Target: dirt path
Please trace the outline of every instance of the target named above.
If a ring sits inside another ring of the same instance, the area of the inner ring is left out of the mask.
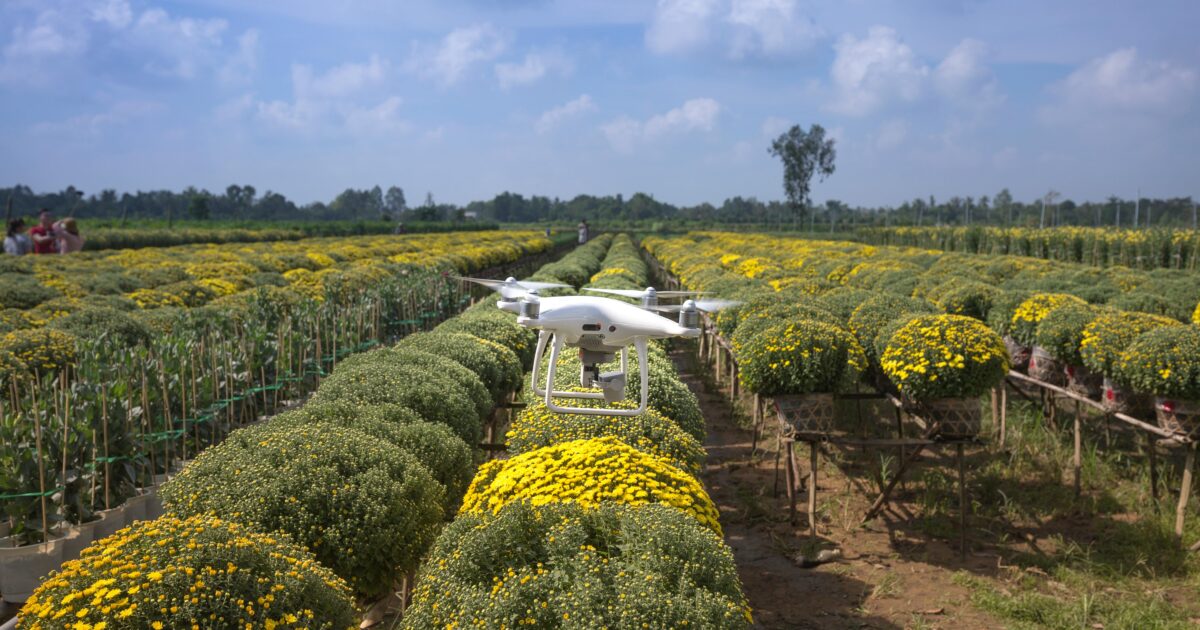
[[[708,391],[703,380],[692,371],[693,354],[683,349],[672,355],[686,383],[699,398],[709,431],[705,446],[709,454],[703,479],[720,510],[727,543],[733,549],[745,591],[754,610],[755,621],[761,628],[1000,628],[1004,625],[971,607],[967,589],[953,582],[954,573],[961,570],[982,575],[996,572],[996,556],[970,554],[964,563],[951,541],[937,540],[907,528],[902,501],[866,529],[856,525],[869,504],[868,485],[861,474],[848,477],[824,457],[818,474],[820,548],[840,548],[844,555],[840,560],[805,570],[792,560],[802,551],[811,555],[815,545],[809,540],[804,495],[800,497],[796,524],[789,523],[787,501],[780,472],[779,493],[775,497],[774,436],[769,433],[754,457],[751,452],[751,432],[736,425],[726,396]],[[801,467],[807,471],[807,450],[798,452]]]

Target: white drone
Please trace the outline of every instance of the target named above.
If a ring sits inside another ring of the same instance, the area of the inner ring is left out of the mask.
[[[739,303],[721,300],[687,300],[681,305],[658,305],[658,297],[692,297],[696,292],[678,291],[591,289],[584,290],[641,299],[641,306],[608,297],[584,296],[539,297],[538,290],[571,287],[563,284],[515,280],[510,277],[504,281],[464,278],[496,290],[502,297],[496,304],[501,310],[516,313],[518,325],[539,329],[531,381],[532,391],[543,399],[548,409],[553,412],[593,415],[636,416],[646,412],[649,387],[647,345],[649,340],[676,337],[696,338],[700,335],[700,311],[713,312]],[[568,407],[556,405],[553,398],[600,399],[610,405],[625,398],[629,350],[631,343],[638,353],[640,377],[640,405],[635,409]],[[554,390],[557,361],[564,345],[578,347],[581,361],[580,383],[583,388],[599,388],[601,392],[575,392]],[[547,345],[551,348],[544,388],[539,385],[539,368]],[[599,365],[613,360],[618,350],[621,354],[620,371],[600,373]],[[676,322],[652,311],[679,312]]]

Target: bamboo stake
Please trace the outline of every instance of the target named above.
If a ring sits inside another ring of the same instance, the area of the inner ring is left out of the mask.
[[[807,483],[808,501],[808,513],[810,524],[810,537],[815,541],[817,537],[817,522],[816,505],[817,483],[818,455],[818,445],[815,440],[810,443],[810,475]]]
[[[1198,443],[1194,442],[1188,446],[1184,467],[1179,500],[1176,511],[1175,534],[1180,543],[1182,543],[1187,505],[1190,499],[1193,479],[1193,473]]]
[[[1074,439],[1073,446],[1074,489],[1076,501],[1081,497],[1081,472],[1082,468],[1081,455],[1081,406],[1079,401],[1075,401],[1075,410],[1073,426]]]

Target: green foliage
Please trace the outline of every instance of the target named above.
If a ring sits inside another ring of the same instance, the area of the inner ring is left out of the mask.
[[[131,314],[106,307],[88,307],[51,321],[48,327],[73,334],[77,338],[102,342],[116,348],[139,346],[148,342],[151,334],[150,329],[143,323],[134,318]]]
[[[61,295],[58,291],[45,285],[31,275],[11,273],[6,273],[0,277],[0,308],[30,309],[46,301]]]
[[[358,406],[342,401],[321,403],[310,403],[299,408],[279,415],[271,420],[272,424],[297,426],[330,424],[350,428],[405,450],[417,458],[446,490],[445,505],[447,516],[453,514],[474,474],[473,450],[447,426],[424,421],[420,416],[408,408],[397,405],[380,405]]]
[[[494,402],[499,402],[520,387],[523,375],[520,360],[513,351],[497,343],[465,333],[417,333],[404,338],[394,346],[399,349],[409,348],[449,358],[475,373],[490,391]]]
[[[1084,328],[1102,313],[1096,307],[1084,304],[1069,304],[1052,310],[1045,316],[1037,326],[1033,344],[1041,347],[1058,360],[1068,365],[1083,365],[1083,360],[1080,351]]]
[[[481,392],[484,400],[489,399],[486,391],[472,372],[467,375],[476,382],[472,388],[449,371],[435,371],[401,360],[398,351],[378,350],[360,355],[352,361],[343,361],[321,385],[313,398],[314,402],[344,401],[357,405],[395,404],[411,408],[427,421],[445,424],[470,445],[478,442],[481,430],[478,398]],[[448,363],[462,371],[466,369],[446,359],[438,362],[443,369]]]
[[[741,382],[749,391],[769,396],[778,395],[840,392],[853,384],[867,367],[866,357],[855,338],[846,330],[827,323],[806,319],[799,319],[778,324],[751,338],[739,353],[740,366],[739,375]]]
[[[936,312],[934,305],[924,299],[904,297],[890,294],[877,294],[865,300],[855,309],[848,322],[849,328],[859,342],[870,363],[877,365],[880,352],[876,347],[876,339],[884,329],[905,315],[927,314]]]
[[[1114,369],[1116,379],[1142,393],[1182,399],[1190,401],[1200,400],[1200,326],[1166,326],[1151,330],[1139,336],[1121,356]]]
[[[1084,328],[1080,346],[1080,355],[1084,364],[1090,371],[1111,377],[1115,376],[1115,368],[1123,352],[1142,334],[1159,327],[1179,325],[1179,322],[1162,317],[1141,313],[1114,311],[1099,315]]]
[[[435,536],[443,514],[444,489],[432,477],[428,469],[409,453],[358,431],[329,424],[297,427],[288,423],[264,424],[234,431],[222,443],[208,448],[161,489],[166,510],[176,516],[216,513],[266,532],[282,531],[311,550],[320,562],[348,581],[357,593],[370,597],[385,594],[402,572],[414,569],[427,545]]]
[[[412,604],[403,619],[404,628],[463,627],[516,627],[522,625],[573,629],[654,627],[749,628],[751,621],[731,553],[718,535],[680,511],[661,505],[633,507],[607,503],[590,510],[571,504],[553,504],[534,508],[525,503],[512,503],[493,516],[462,515],[440,535],[420,575]]]

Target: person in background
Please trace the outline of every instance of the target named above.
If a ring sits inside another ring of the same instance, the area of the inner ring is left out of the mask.
[[[85,240],[80,235],[76,220],[71,216],[54,224],[54,233],[57,239],[58,243],[57,249],[60,254],[67,254],[81,251]]]
[[[578,244],[584,244],[588,241],[589,235],[589,227],[587,223],[586,219],[580,221],[580,223],[577,227],[578,231]]]
[[[51,254],[56,253],[57,240],[54,231],[54,221],[52,213],[48,209],[42,208],[39,212],[39,223],[30,230],[30,234],[33,244],[33,254]]]
[[[33,245],[29,236],[26,234],[27,226],[22,218],[13,219],[8,222],[6,235],[3,246],[5,254],[12,255],[25,255],[32,252]]]
[[[545,237],[550,239],[551,235],[551,228],[546,226],[545,231]]]

